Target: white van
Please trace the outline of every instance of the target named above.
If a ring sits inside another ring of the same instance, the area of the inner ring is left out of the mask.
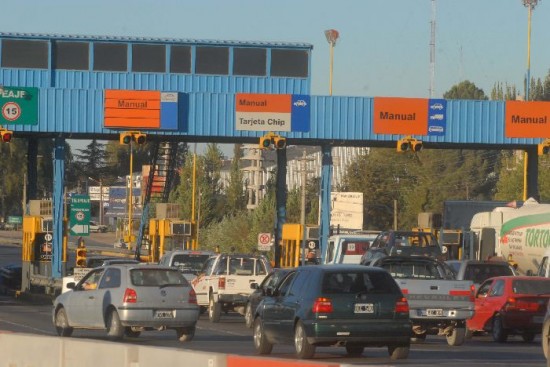
[[[329,239],[323,259],[324,259],[324,264],[360,264],[361,257],[369,248],[372,243],[379,233],[378,231],[364,231],[366,232],[347,234],[340,234],[332,236]]]

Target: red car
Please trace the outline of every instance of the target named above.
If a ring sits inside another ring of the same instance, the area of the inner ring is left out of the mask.
[[[467,327],[470,332],[483,331],[491,332],[493,339],[498,342],[505,342],[510,334],[522,335],[524,342],[532,342],[537,334],[541,333],[547,303],[550,297],[550,278],[526,276],[501,276],[488,279],[482,283],[477,292],[475,300],[475,313],[472,319],[467,321]]]

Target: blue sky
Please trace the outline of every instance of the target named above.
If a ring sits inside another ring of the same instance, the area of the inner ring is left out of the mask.
[[[273,1],[251,0],[202,0],[198,1],[176,0],[96,0],[92,1],[58,0],[10,1],[0,0],[0,32],[121,36],[163,37],[189,39],[302,42],[314,45],[311,74],[313,95],[327,95],[329,91],[329,46],[324,35],[324,30],[334,28],[340,33],[334,56],[333,94],[345,96],[383,96],[428,97],[430,82],[430,38],[431,0],[347,0],[339,1],[317,0],[281,0]],[[527,66],[527,10],[521,0],[437,0],[435,97],[439,97],[453,85],[463,80],[470,80],[489,95],[495,82],[512,84],[523,90],[522,82]],[[550,1],[541,1],[533,12],[531,46],[531,76],[544,78],[550,68]]]

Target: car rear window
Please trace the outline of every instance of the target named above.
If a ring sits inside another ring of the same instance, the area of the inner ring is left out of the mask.
[[[464,280],[471,280],[475,283],[481,283],[486,280],[493,277],[500,276],[507,276],[514,275],[512,270],[507,266],[488,264],[471,264],[467,266],[464,275]]]
[[[203,265],[210,256],[211,255],[205,254],[177,254],[179,255],[174,255],[173,260],[171,266],[178,267],[180,271],[185,272],[190,272],[195,273],[201,270]]]
[[[512,285],[513,292],[516,294],[531,294],[535,295],[544,294],[550,294],[550,279],[546,280],[513,280]]]
[[[442,279],[443,277],[439,271],[437,265],[432,262],[419,261],[409,262],[405,261],[399,262],[390,262],[388,261],[376,266],[379,266],[387,270],[393,278],[398,279]]]
[[[322,291],[325,294],[348,294],[367,293],[396,294],[400,293],[400,289],[391,276],[385,272],[334,272],[326,273],[323,278]]]
[[[148,269],[144,267],[143,269],[130,269],[130,276],[132,284],[136,286],[154,286],[154,287],[170,285],[171,286],[187,286],[189,285],[187,281],[178,270],[166,269]]]

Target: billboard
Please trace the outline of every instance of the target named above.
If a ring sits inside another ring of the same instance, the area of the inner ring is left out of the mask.
[[[331,192],[331,217],[330,224],[333,228],[338,226],[342,229],[359,230],[363,229],[363,218],[364,212],[363,193],[359,192]]]

